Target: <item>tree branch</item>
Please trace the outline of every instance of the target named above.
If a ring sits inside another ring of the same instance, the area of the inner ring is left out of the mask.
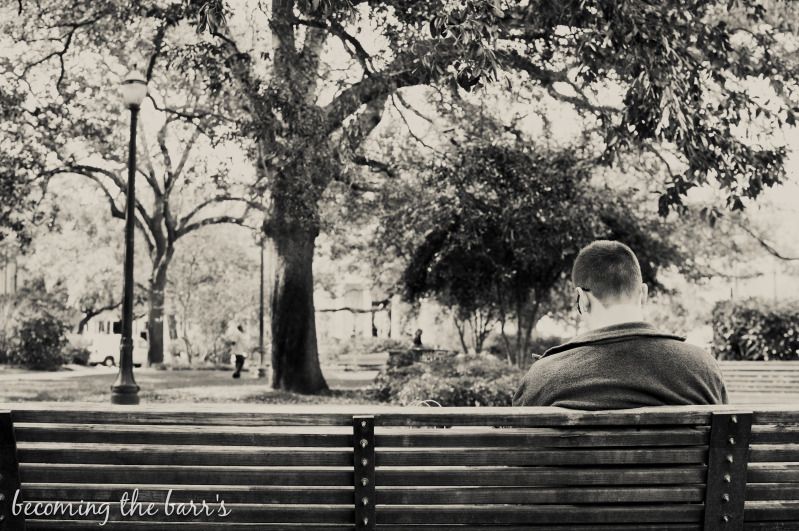
[[[368,77],[344,90],[331,102],[324,109],[326,116],[325,134],[329,134],[341,126],[346,119],[354,113],[363,105],[380,98],[384,98],[403,87],[428,84],[432,81],[433,77],[429,70],[417,63],[408,65],[404,57],[399,57],[379,75],[378,74]]]
[[[753,230],[741,222],[736,221],[735,223],[750,236],[758,242],[762,248],[766,250],[768,253],[777,258],[784,261],[799,261],[799,257],[785,255],[776,249],[776,247],[767,241]]]
[[[397,176],[396,172],[392,169],[390,165],[384,162],[373,159],[363,155],[355,155],[352,159],[355,164],[368,167],[373,170],[382,173],[391,178],[396,178]]]
[[[227,215],[206,218],[197,222],[186,225],[176,231],[176,237],[178,238],[206,226],[218,224],[231,224],[244,225],[246,215],[246,211],[241,217],[225,216]]]

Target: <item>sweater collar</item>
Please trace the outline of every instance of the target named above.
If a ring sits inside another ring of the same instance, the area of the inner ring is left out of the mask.
[[[627,322],[613,325],[589,331],[574,338],[568,342],[558,346],[551,348],[544,353],[543,357],[573,349],[578,347],[629,338],[636,337],[650,337],[670,339],[681,341],[685,341],[686,337],[666,333],[659,331],[652,325],[646,322]]]

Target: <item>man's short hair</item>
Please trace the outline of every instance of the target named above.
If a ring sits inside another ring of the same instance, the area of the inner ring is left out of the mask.
[[[633,251],[626,245],[616,241],[604,240],[597,240],[582,249],[575,260],[572,271],[572,280],[575,286],[586,290],[596,297],[603,303],[616,303],[637,295],[643,281],[639,262]]]

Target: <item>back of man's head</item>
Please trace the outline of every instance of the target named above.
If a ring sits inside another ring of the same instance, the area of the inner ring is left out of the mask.
[[[622,304],[639,297],[641,292],[642,276],[639,263],[634,253],[628,246],[616,241],[604,240],[597,240],[582,249],[575,260],[572,271],[572,280],[575,286],[591,293],[604,305]]]

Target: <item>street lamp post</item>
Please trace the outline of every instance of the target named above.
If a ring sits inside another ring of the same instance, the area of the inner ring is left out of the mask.
[[[119,373],[112,387],[111,402],[115,404],[135,405],[139,403],[139,387],[134,380],[133,371],[133,340],[132,335],[134,284],[134,243],[135,197],[136,139],[137,120],[140,106],[147,93],[147,82],[141,74],[131,71],[123,82],[121,88],[123,99],[131,114],[128,166],[128,177],[126,199],[124,272],[124,291],[122,309],[122,333],[120,349]]]
[[[266,370],[264,362],[265,350],[265,346],[264,342],[265,338],[264,321],[264,240],[265,236],[262,231],[260,238],[260,273],[259,278],[260,282],[259,297],[259,345],[260,361],[258,371],[258,378],[266,378]]]

